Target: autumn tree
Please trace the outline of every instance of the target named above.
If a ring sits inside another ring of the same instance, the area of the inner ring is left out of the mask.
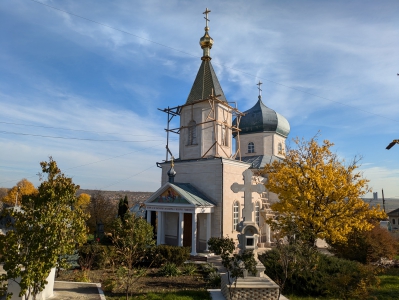
[[[66,177],[61,171],[54,160],[50,157],[49,161],[40,163],[43,174],[48,176],[40,185],[37,193],[23,196],[21,203],[21,209],[12,208],[7,211],[15,221],[6,235],[0,237],[0,252],[3,256],[5,274],[0,280],[14,280],[19,277],[20,295],[27,299],[36,299],[37,294],[43,290],[48,276],[53,267],[66,267],[66,261],[61,259],[62,255],[73,253],[77,244],[85,243],[86,237],[85,215],[80,207],[71,208],[77,203],[76,192],[79,187],[73,183],[71,178]]]
[[[78,206],[82,208],[85,211],[90,203],[91,196],[89,194],[83,193],[77,197],[77,201],[76,206]]]
[[[387,229],[380,227],[379,223],[375,223],[373,229],[366,231],[353,230],[348,236],[348,243],[335,242],[335,243],[330,242],[331,250],[335,255],[339,257],[364,263],[376,262],[381,258],[385,258],[392,259],[398,252],[399,245],[398,240],[389,233]]]
[[[324,140],[322,146],[318,144],[316,136],[309,141],[294,139],[296,148],[288,150],[284,160],[275,161],[266,165],[264,171],[268,179],[266,187],[269,191],[277,194],[280,201],[272,205],[272,209],[278,213],[278,222],[268,221],[275,230],[279,230],[288,234],[293,233],[313,246],[317,238],[327,239],[333,242],[345,242],[349,233],[355,230],[370,230],[373,226],[371,220],[386,218],[386,214],[378,208],[371,207],[360,198],[370,191],[367,184],[368,180],[364,179],[358,171],[357,158],[347,165],[330,150],[334,143]]]
[[[21,204],[21,200],[24,195],[28,195],[37,193],[37,190],[31,182],[26,179],[23,179],[17,183],[14,187],[9,190],[8,190],[7,194],[3,199],[2,201],[10,205],[15,205],[17,199],[17,204],[19,205]]]
[[[2,187],[0,189],[0,201],[3,201],[3,199],[8,193],[8,191],[9,189]]]
[[[97,230],[97,224],[101,223],[104,224],[104,228],[109,228],[111,224],[117,215],[117,209],[113,203],[105,197],[104,193],[100,191],[93,195],[92,194],[91,200],[86,210],[90,215],[90,217],[87,222],[90,232],[93,233]]]

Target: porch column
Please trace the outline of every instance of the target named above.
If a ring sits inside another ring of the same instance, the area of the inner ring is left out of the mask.
[[[179,213],[178,230],[178,246],[183,246],[183,238],[184,220],[184,213],[180,212]]]
[[[162,215],[163,213],[159,211],[157,213],[157,245],[160,245],[161,243],[162,227]]]
[[[165,226],[166,212],[162,212],[161,225],[161,244],[165,244]]]
[[[270,247],[271,241],[270,234],[271,236],[270,228],[269,224],[266,223],[266,241],[268,247],[269,245]]]
[[[191,255],[195,256],[196,255],[197,255],[196,249],[197,235],[197,215],[194,211],[194,213],[192,213],[192,248]]]
[[[208,212],[207,217],[206,222],[207,220],[206,229],[206,247],[205,252],[209,252],[208,246],[208,242],[211,236],[211,214],[209,213]]]
[[[147,221],[150,225],[151,223],[151,212],[153,212],[148,210],[146,211],[147,215]]]

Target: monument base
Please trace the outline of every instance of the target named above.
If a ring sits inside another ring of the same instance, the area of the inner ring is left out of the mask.
[[[37,295],[36,299],[39,300],[44,300],[52,297],[53,295],[54,286],[55,274],[56,268],[52,268],[49,275],[46,280],[48,282],[45,287],[45,288],[42,292]],[[17,278],[16,280],[8,280],[8,293],[13,293],[11,300],[30,300],[34,298],[32,296],[28,299],[24,296],[19,296],[20,288],[19,283],[21,279]]]
[[[261,300],[278,300],[279,294],[279,286],[271,280],[268,276],[264,274],[260,277],[249,276],[242,278],[238,278],[237,282],[238,283],[234,284],[232,279],[229,281],[233,283],[230,285],[228,280],[227,273],[221,275],[221,288],[223,296],[228,300],[254,300],[252,299]],[[230,297],[229,289],[231,286],[231,291],[232,297]]]

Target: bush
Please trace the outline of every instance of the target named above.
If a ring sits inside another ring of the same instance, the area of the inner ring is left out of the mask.
[[[216,271],[213,271],[208,274],[207,279],[209,283],[212,287],[215,287],[220,288],[221,282],[221,278],[220,274]]]
[[[197,265],[192,263],[186,263],[188,264],[184,264],[182,268],[182,273],[185,275],[194,275],[196,273],[197,269]]]
[[[288,261],[284,251],[293,245],[284,245],[260,255],[259,256],[260,261],[264,264],[266,269],[265,273],[278,284],[283,283],[286,276],[285,288],[283,290],[284,293],[292,293],[296,295],[313,296],[333,296],[339,299],[366,299],[371,286],[378,284],[377,272],[375,268],[370,266],[365,266],[359,263],[325,255],[317,252],[311,255],[304,255],[307,251],[295,251],[293,256],[288,257],[289,263],[287,268],[285,268],[284,260]]]
[[[386,229],[382,228],[381,229],[378,223],[371,231],[362,232],[356,231],[351,233],[346,243],[330,243],[332,248],[331,250],[335,255],[339,257],[364,263],[376,262],[381,258],[385,258],[392,259],[397,253],[398,245],[398,241],[393,237],[390,234]]]
[[[167,262],[159,271],[159,275],[168,277],[172,277],[180,275],[181,272],[180,271],[177,266],[173,263],[171,263]]]
[[[159,245],[152,248],[151,258],[153,267],[159,267],[163,264],[167,262],[175,264],[176,266],[180,266],[186,261],[190,258],[190,248],[186,247],[173,246],[167,245]]]
[[[79,247],[78,252],[79,256],[78,263],[81,269],[84,270],[91,270],[94,264],[95,260],[99,255],[101,251],[101,247],[98,243],[94,242],[92,243],[85,244]]]

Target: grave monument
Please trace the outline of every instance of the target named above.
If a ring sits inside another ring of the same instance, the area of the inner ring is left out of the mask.
[[[254,252],[255,259],[257,263],[256,270],[256,274],[252,275],[247,272],[244,272],[244,278],[238,278],[236,284],[231,284],[227,273],[222,275],[222,281],[221,286],[224,297],[231,300],[247,300],[258,299],[277,300],[279,296],[279,286],[274,282],[264,273],[265,268],[258,258],[258,246],[259,228],[254,219],[254,205],[252,199],[252,192],[262,193],[266,190],[263,184],[252,184],[253,180],[253,175],[252,170],[248,169],[243,172],[244,184],[232,183],[231,190],[235,193],[244,192],[244,200],[243,219],[240,223],[237,229],[239,232],[238,237],[239,243],[238,247],[240,251],[251,250]],[[233,288],[232,299],[230,297],[229,288]]]

